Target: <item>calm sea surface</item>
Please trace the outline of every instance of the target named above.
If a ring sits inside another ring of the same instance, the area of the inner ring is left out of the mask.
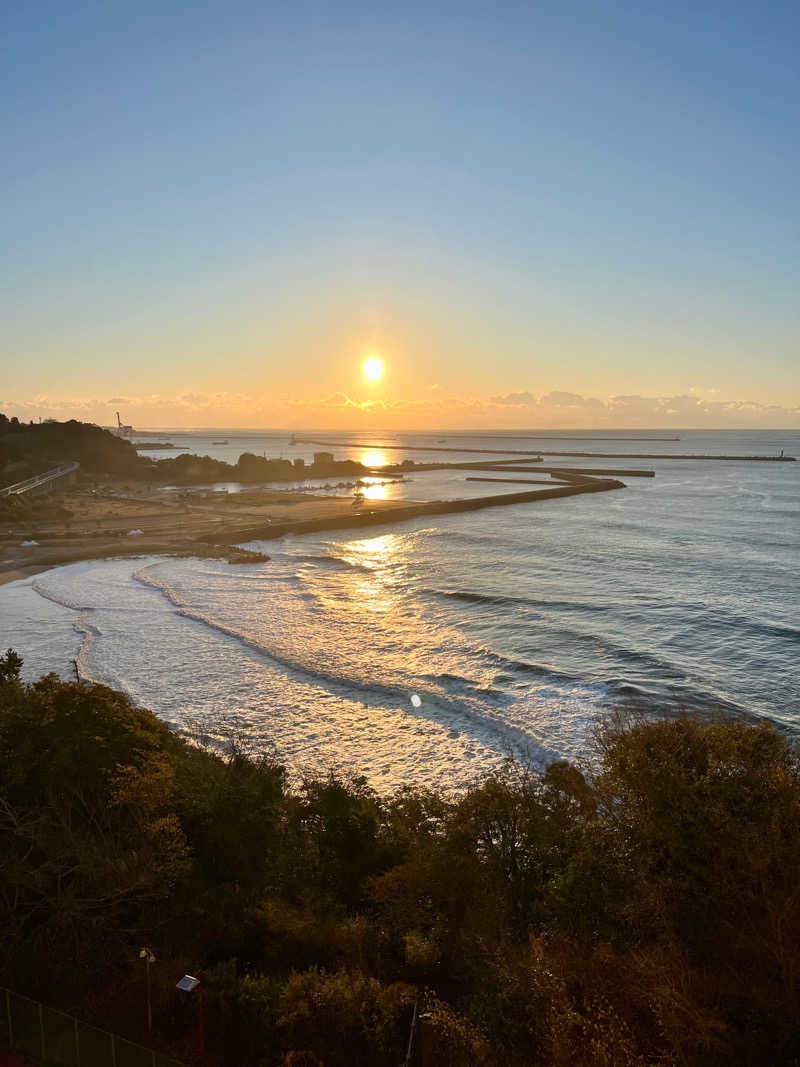
[[[683,708],[773,719],[795,734],[800,727],[800,620],[800,463],[704,462],[669,458],[669,453],[800,454],[800,432],[679,432],[680,442],[523,440],[409,435],[360,435],[365,443],[663,453],[659,460],[598,460],[596,465],[653,469],[655,479],[629,479],[625,490],[371,528],[285,538],[262,546],[273,558],[263,565],[232,566],[220,561],[143,558],[75,564],[0,588],[0,648],[12,645],[24,655],[29,677],[53,668],[67,677],[76,657],[83,675],[119,687],[176,726],[201,725],[213,735],[242,730],[258,744],[273,742],[294,767],[339,764],[362,770],[380,787],[411,780],[455,785],[516,752],[540,762],[582,755],[596,718],[617,707],[632,705],[653,712]],[[242,451],[308,458],[316,446],[289,446],[289,435],[217,431],[212,434],[156,434],[152,437],[234,462]],[[414,474],[403,483],[367,487],[367,497],[438,499],[501,492],[502,486],[465,481],[464,470]],[[385,450],[366,461],[467,460],[473,456]],[[378,448],[333,446],[337,458],[362,458]],[[590,466],[590,461],[545,457],[545,462]],[[359,435],[318,434],[319,438],[353,440]]]

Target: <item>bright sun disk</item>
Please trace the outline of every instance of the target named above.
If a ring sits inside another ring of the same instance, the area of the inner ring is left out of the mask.
[[[384,366],[383,361],[375,357],[370,357],[364,362],[362,367],[364,375],[369,381],[377,381],[383,376],[384,370]]]

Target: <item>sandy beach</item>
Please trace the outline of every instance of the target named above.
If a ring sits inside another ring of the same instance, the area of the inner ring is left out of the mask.
[[[71,517],[32,519],[14,523],[7,520],[0,526],[0,585],[58,566],[82,560],[148,554],[225,558],[234,563],[261,560],[262,556],[235,547],[237,535],[255,527],[351,518],[354,511],[351,497],[323,497],[295,492],[256,490],[232,494],[178,490],[165,492],[111,485],[101,491],[81,490],[47,498],[53,505],[71,512]],[[380,512],[408,506],[408,502],[370,500],[369,512]],[[24,541],[36,541],[37,545],[25,545]]]

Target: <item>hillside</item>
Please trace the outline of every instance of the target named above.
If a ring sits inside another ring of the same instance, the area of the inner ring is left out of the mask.
[[[155,1044],[166,1051],[198,1038],[173,986],[184,971],[201,976],[208,1056],[193,1052],[192,1064],[397,1067],[405,1055],[415,1001],[421,1011],[412,1062],[433,1065],[640,1067],[655,1064],[792,1064],[800,1051],[796,966],[800,953],[800,767],[785,738],[767,725],[691,720],[610,722],[599,737],[598,772],[592,780],[567,763],[552,764],[543,775],[513,765],[457,797],[408,786],[389,796],[377,795],[364,780],[320,768],[318,776],[292,779],[275,754],[248,752],[234,735],[209,750],[187,742],[116,691],[97,685],[63,683],[52,675],[28,686],[18,681],[19,660],[10,653],[0,665],[0,983],[71,1009],[91,1021],[145,1042],[140,945],[153,948]]]

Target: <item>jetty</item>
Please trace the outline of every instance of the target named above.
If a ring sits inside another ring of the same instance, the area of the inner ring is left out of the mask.
[[[516,465],[495,463],[475,464],[447,464],[416,467],[417,470],[452,469],[505,473],[548,473],[556,475],[562,474],[586,477],[598,476],[607,477],[655,477],[655,472],[647,469],[578,467],[538,466],[534,468],[523,465]]]
[[[660,452],[656,453],[565,451],[557,450],[483,449],[459,447],[423,446],[367,443],[359,441],[336,441],[305,438],[296,438],[295,443],[367,449],[384,451],[389,450],[412,452],[442,452],[477,453],[482,455],[501,454],[517,456],[560,456],[570,458],[586,458],[593,459],[602,458],[625,459],[720,461],[764,462],[796,462],[795,457],[782,455],[739,455],[672,453]]]
[[[533,440],[556,441],[585,441],[600,442],[633,441],[645,443],[650,442],[679,442],[681,437],[631,436],[606,436],[602,437],[590,436],[580,436],[561,434],[546,435],[540,434],[489,434],[485,435],[477,434],[455,434],[450,436],[450,440]]]
[[[508,479],[474,476],[467,476],[465,481],[498,483],[503,484],[526,484],[549,485],[557,484],[556,480],[550,482],[546,479]]]
[[[533,502],[590,493],[596,493],[625,488],[624,483],[615,479],[582,477],[567,485],[554,485],[552,488],[446,501],[418,502],[379,510],[358,511],[352,514],[255,526],[228,531],[221,530],[215,534],[215,542],[222,544],[241,544],[250,541],[272,540],[291,534],[301,534],[327,530],[384,525],[426,516],[460,513],[494,507]]]

